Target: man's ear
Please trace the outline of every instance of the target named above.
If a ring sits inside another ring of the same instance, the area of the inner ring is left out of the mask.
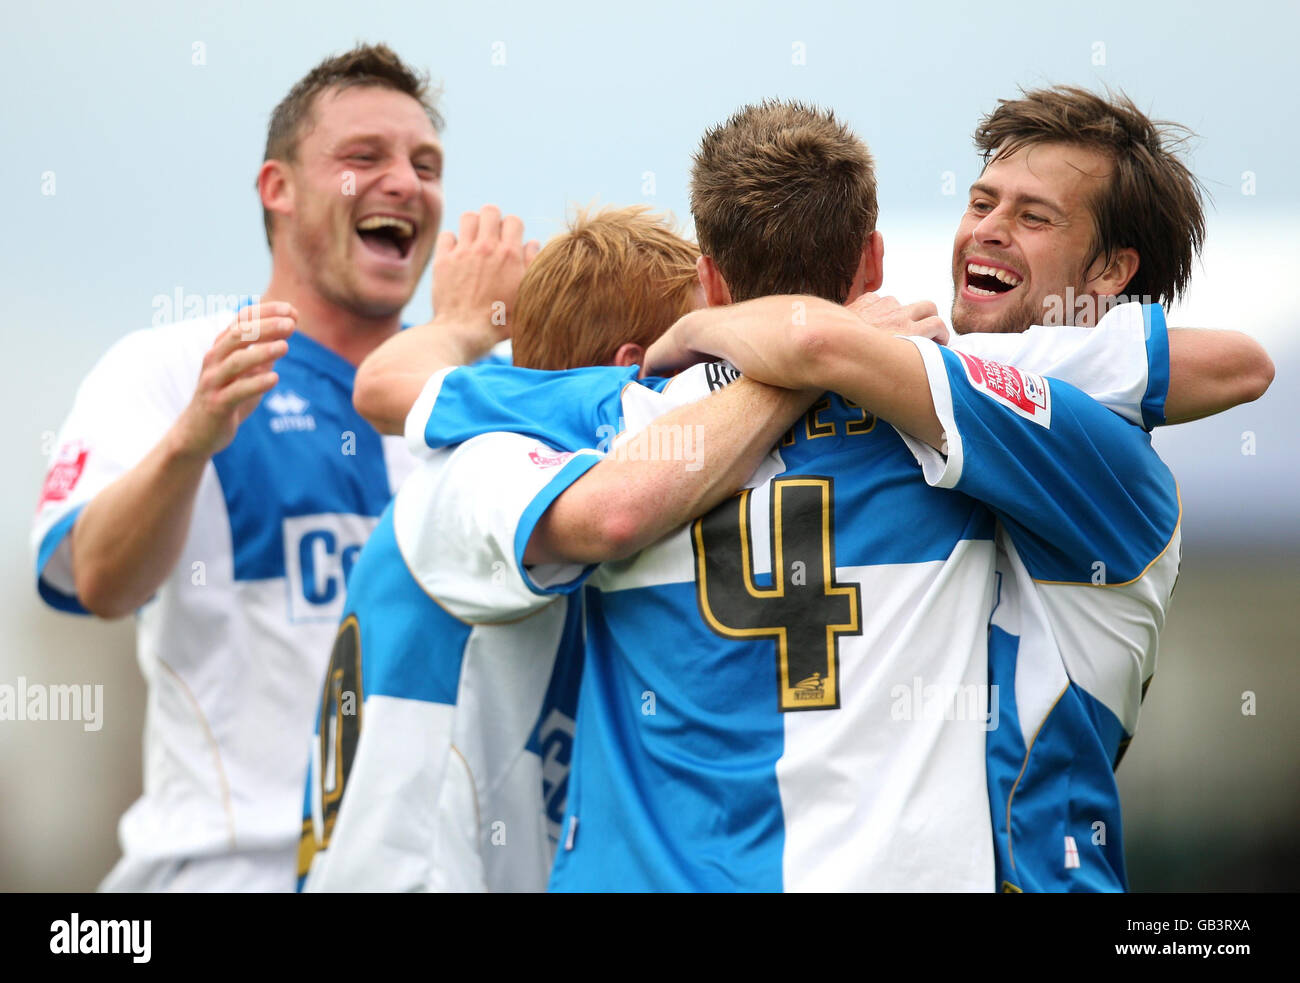
[[[284,162],[272,159],[264,161],[259,169],[257,180],[257,186],[263,208],[272,214],[285,215],[292,213],[293,203],[293,183],[288,167]]]
[[[883,238],[878,230],[872,232],[864,242],[855,276],[845,303],[850,303],[864,294],[878,290],[883,282],[883,263],[884,251]]]
[[[645,349],[642,345],[630,342],[626,342],[620,346],[614,356],[612,364],[621,367],[636,365],[642,366],[642,376],[644,376],[645,356]]]
[[[1086,285],[1090,293],[1100,297],[1113,297],[1121,294],[1137,273],[1140,263],[1138,251],[1130,247],[1126,247],[1115,252],[1110,259],[1110,264],[1088,281]]]
[[[723,277],[711,257],[701,255],[697,261],[697,275],[704,292],[706,305],[710,307],[726,306],[732,303],[730,291]]]

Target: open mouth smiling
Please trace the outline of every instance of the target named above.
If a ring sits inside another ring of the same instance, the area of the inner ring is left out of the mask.
[[[371,215],[357,223],[356,230],[359,237],[370,250],[390,260],[404,260],[409,256],[418,231],[416,224],[407,219],[389,215]]]
[[[1009,269],[972,262],[968,262],[965,267],[965,285],[970,294],[979,297],[993,297],[1008,293],[1023,283],[1023,278]]]

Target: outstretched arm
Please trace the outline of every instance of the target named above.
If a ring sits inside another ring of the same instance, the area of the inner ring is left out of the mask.
[[[693,452],[679,460],[634,460],[616,449],[557,498],[538,522],[523,558],[528,565],[559,563],[596,563],[630,556],[720,503],[742,486],[783,433],[804,413],[820,392],[788,390],[740,379],[714,395],[670,412],[649,425],[663,434],[688,434],[674,446],[690,446]]]
[[[1181,328],[1169,330],[1169,351],[1170,377],[1165,409],[1166,422],[1170,424],[1184,423],[1220,413],[1237,405],[1258,399],[1267,391],[1274,377],[1274,365],[1264,348],[1251,338],[1237,331]]]
[[[943,432],[935,412],[923,362],[916,346],[890,332],[902,329],[908,333],[942,337],[946,332],[929,303],[901,307],[892,298],[872,299],[863,308],[863,317],[846,307],[813,297],[775,296],[693,312],[678,321],[647,353],[647,362],[652,372],[691,363],[703,357],[725,358],[747,377],[771,385],[818,391],[834,391],[853,400],[885,420],[936,448],[941,448]]]
[[[836,317],[828,302],[808,298],[776,297],[728,308],[697,312],[687,316],[649,350],[647,362],[657,372],[703,358],[726,358],[749,377],[776,385],[824,386],[860,402],[885,419],[938,447],[922,430],[913,430],[904,420],[927,423],[920,404],[908,396],[925,397],[915,386],[924,381],[919,362],[906,349],[882,344],[881,331],[936,336],[928,326],[936,319],[914,318],[899,331],[899,315],[919,311],[921,304],[904,309],[886,299],[852,305],[859,318]],[[1167,424],[1183,423],[1209,416],[1260,397],[1273,381],[1273,361],[1258,343],[1238,331],[1182,329],[1168,331],[1170,374],[1165,414]],[[880,371],[886,366],[903,374],[896,377],[897,393],[889,393],[890,380]]]

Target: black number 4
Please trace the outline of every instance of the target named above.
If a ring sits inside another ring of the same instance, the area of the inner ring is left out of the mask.
[[[722,636],[736,639],[771,638],[776,643],[779,710],[786,711],[835,709],[840,706],[838,636],[861,634],[860,587],[835,581],[833,482],[829,477],[791,477],[776,479],[771,486],[770,528],[772,587],[754,585],[749,532],[749,490],[725,502],[693,524],[692,535],[697,571],[697,597],[702,615],[712,630]]]

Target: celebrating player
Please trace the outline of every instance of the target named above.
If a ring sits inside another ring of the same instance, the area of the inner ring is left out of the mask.
[[[425,459],[397,495],[354,566],[342,622],[325,682],[304,805],[300,874],[306,890],[542,890],[546,885],[563,810],[582,651],[580,605],[563,596],[534,592],[512,570],[518,512],[560,474],[585,470],[600,457],[556,454],[533,438],[487,433],[448,451],[429,451],[417,430],[413,446]],[[684,312],[698,306],[697,249],[641,207],[584,215],[543,249],[522,280],[510,334],[515,364],[527,368],[640,364],[646,347]],[[639,542],[604,541],[613,553],[631,552],[730,495],[812,397],[747,382],[733,386],[698,424],[716,434],[744,428],[748,436],[713,449],[712,482],[697,490],[674,462],[662,462],[656,474],[636,463],[603,468],[601,493],[657,517]],[[467,258],[477,256],[482,222],[464,221],[459,242],[440,245],[439,282],[464,283]],[[630,473],[636,476],[642,501],[627,501]],[[437,376],[422,403],[437,396]]]
[[[1052,411],[1012,413],[960,374],[950,376],[950,400],[962,408],[962,427],[936,413],[921,358],[910,342],[875,332],[880,348],[869,406],[827,395],[755,474],[749,491],[626,562],[602,566],[587,595],[587,651],[565,830],[552,884],[559,889],[709,889],[836,888],[988,890],[994,875],[984,763],[984,719],[953,724],[938,705],[904,720],[890,714],[893,682],[917,679],[944,692],[982,690],[987,670],[987,623],[994,576],[993,515],[970,498],[927,487],[901,437],[870,411],[937,444],[979,427],[982,439],[968,441],[962,478],[992,506],[1034,518],[1013,531],[1023,545],[1075,575],[1083,557],[1102,557],[1120,571],[1152,561],[1176,533],[1177,511],[1172,479],[1141,456],[1142,433],[1066,385],[1037,378],[1034,391]],[[878,287],[882,273],[872,165],[864,146],[832,117],[794,104],[750,107],[706,137],[693,180],[693,209],[703,249],[701,280],[711,305],[793,288],[816,291],[828,301],[788,297],[687,315],[691,323],[792,332],[807,322],[858,318],[837,305]],[[508,401],[495,397],[516,369],[455,370],[442,379],[423,432],[431,446],[450,445],[509,421],[566,449],[581,446],[593,422],[626,418],[629,434],[655,412],[627,373],[555,380],[536,402],[518,385]],[[572,475],[572,492],[550,487],[520,514],[512,560],[546,572],[526,582],[536,591],[571,592],[590,572],[577,565],[601,558],[567,531],[574,512],[603,510]],[[1125,538],[1094,508],[1064,522],[1076,484],[1132,523]],[[707,370],[678,377],[670,391],[706,393],[718,375]],[[1134,590],[1153,605],[1173,581],[1162,571]],[[904,313],[909,319],[934,315],[930,304]],[[1163,321],[1153,315],[1152,333],[1163,338]]]
[[[1153,123],[1124,97],[1106,99],[1080,89],[1058,86],[1004,102],[981,123],[975,138],[987,164],[973,188],[953,246],[953,326],[957,331],[1023,332],[1036,322],[1098,322],[1112,331],[1128,316],[1141,329],[1138,304],[1116,307],[1126,293],[1171,302],[1184,290],[1205,229],[1197,182],[1171,149],[1172,133]],[[1000,694],[1001,725],[989,732],[989,789],[994,818],[998,885],[1004,890],[1125,890],[1120,804],[1113,771],[1135,729],[1139,707],[1153,671],[1165,609],[1141,604],[1100,565],[1079,585],[1042,576],[1042,559],[1019,554],[1010,535],[998,534],[1000,594],[990,628],[990,681]],[[1168,401],[1160,408],[1152,389],[1120,397],[1114,362],[1100,351],[1091,332],[1088,341],[1050,371],[1088,388],[1137,423],[1182,422],[1261,396],[1273,377],[1271,361],[1254,341],[1232,332],[1176,332],[1170,336]],[[739,368],[767,381],[826,384],[852,395],[877,340],[851,326],[791,345],[783,334],[667,338],[663,350],[669,362],[681,359],[674,345],[699,346],[711,355],[734,355]],[[1030,334],[1059,352],[1079,330],[1036,328]],[[932,366],[931,381],[937,401],[944,387]]]
[[[385,46],[362,46],[323,61],[299,81],[273,112],[258,181],[273,272],[260,304],[229,314],[137,332],[117,343],[84,380],[63,430],[32,533],[41,596],[57,608],[111,618],[139,609],[139,661],[148,686],[144,791],[119,826],[124,856],[102,885],[105,890],[293,890],[304,765],[298,735],[309,732],[322,673],[342,607],[346,574],[412,460],[399,440],[382,439],[351,407],[354,366],[392,333],[430,258],[443,208],[441,122],[424,81]]]

